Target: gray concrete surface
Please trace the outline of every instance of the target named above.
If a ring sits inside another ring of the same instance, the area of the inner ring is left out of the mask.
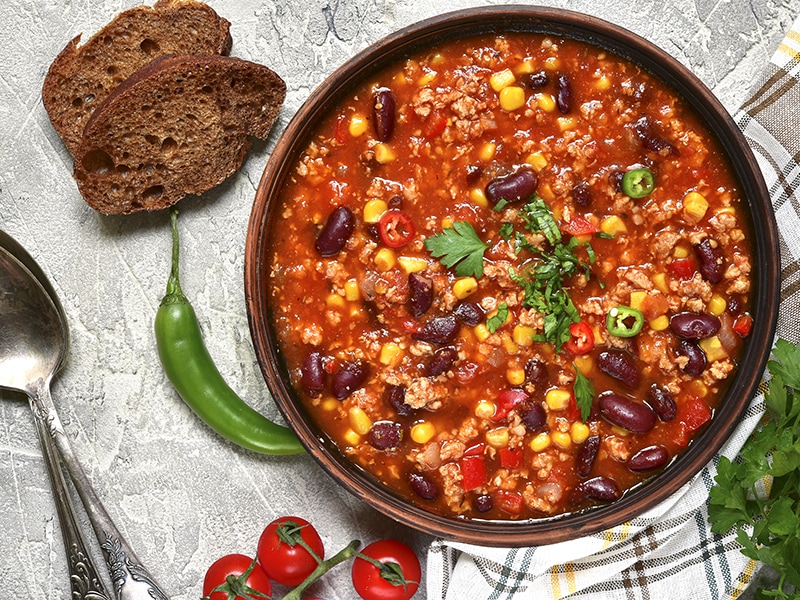
[[[81,461],[112,516],[144,562],[175,600],[199,598],[204,571],[217,556],[230,552],[253,553],[261,529],[275,516],[295,513],[316,523],[331,553],[357,537],[365,542],[388,536],[405,539],[423,551],[428,538],[385,519],[338,487],[308,457],[266,458],[241,451],[204,428],[173,393],[158,364],[151,327],[169,273],[168,213],[103,218],[84,204],[71,177],[71,158],[49,123],[39,95],[46,68],[68,40],[81,31],[87,37],[136,0],[6,0],[1,4],[0,69],[0,226],[24,245],[50,276],[68,312],[72,343],[68,364],[53,386],[67,430]],[[255,360],[247,325],[242,280],[245,231],[256,186],[273,143],[310,91],[351,55],[395,29],[446,10],[484,4],[475,0],[431,3],[420,0],[210,0],[210,4],[233,23],[233,55],[267,64],[281,75],[288,85],[288,96],[272,139],[255,147],[240,171],[219,188],[181,203],[183,240],[182,281],[202,323],[209,348],[231,385],[261,411],[278,419]],[[800,10],[800,0],[674,0],[670,2],[615,0],[574,0],[544,3],[585,12],[614,22],[648,38],[687,65],[714,90],[731,111],[744,99],[750,84]],[[30,411],[19,398],[1,394],[0,409],[0,599],[69,598],[65,556]],[[353,598],[348,567],[339,567],[313,590],[329,600]]]

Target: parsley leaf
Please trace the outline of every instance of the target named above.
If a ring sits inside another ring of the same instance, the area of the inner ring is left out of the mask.
[[[595,393],[594,389],[589,379],[584,376],[573,362],[576,374],[576,377],[573,389],[577,404],[581,412],[581,417],[582,421],[586,422],[590,416],[593,400]]]
[[[470,276],[481,277],[483,273],[483,253],[490,245],[482,241],[470,223],[463,221],[458,221],[453,223],[452,227],[443,229],[442,233],[432,236],[425,240],[424,244],[434,257],[440,259],[443,265],[449,268],[455,266],[455,273],[459,276]]]
[[[561,241],[561,233],[549,207],[542,198],[538,196],[534,196],[531,200],[522,207],[520,213],[529,230],[541,232],[551,245]]]
[[[487,319],[486,327],[492,333],[496,332],[506,321],[508,319],[509,309],[507,302],[503,302],[498,305],[496,314]]]
[[[709,519],[714,533],[724,533],[735,527],[742,554],[772,567],[781,576],[775,590],[761,590],[761,597],[784,598],[797,598],[797,591],[800,587],[800,474],[800,346],[779,339],[773,350],[773,359],[767,363],[771,377],[765,396],[771,419],[753,434],[744,445],[737,460],[733,462],[724,457],[720,459],[715,484],[710,491]],[[761,490],[761,481],[767,482],[768,496]]]

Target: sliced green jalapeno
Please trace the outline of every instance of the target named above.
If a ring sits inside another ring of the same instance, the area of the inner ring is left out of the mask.
[[[650,194],[655,189],[655,178],[653,172],[646,168],[639,168],[626,172],[623,176],[621,184],[622,192],[634,199],[642,198]]]
[[[632,337],[639,333],[642,329],[644,324],[644,315],[638,310],[628,306],[620,305],[611,309],[607,315],[606,324],[607,330],[614,336],[626,338]]]

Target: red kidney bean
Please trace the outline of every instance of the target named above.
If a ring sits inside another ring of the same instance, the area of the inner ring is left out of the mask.
[[[315,247],[318,253],[323,256],[331,256],[336,254],[343,248],[353,232],[355,225],[355,218],[352,212],[346,206],[340,206],[331,213],[322,229],[319,233],[316,240]]]
[[[438,345],[445,345],[451,343],[455,338],[458,332],[459,328],[458,322],[454,316],[450,315],[445,317],[438,317],[433,319],[427,323],[418,331],[412,334],[412,338],[418,341]]]
[[[546,363],[541,360],[532,358],[527,361],[524,368],[525,380],[535,385],[543,385],[547,380],[548,375]]]
[[[666,448],[659,445],[655,445],[643,449],[631,456],[627,463],[628,469],[634,472],[642,472],[655,470],[664,467],[669,460],[669,454]]]
[[[576,473],[579,477],[584,478],[588,476],[596,458],[600,445],[600,436],[595,435],[587,438],[579,450],[576,456]]]
[[[398,416],[405,417],[413,415],[416,411],[410,406],[404,402],[406,387],[401,385],[390,385],[384,390],[383,397],[384,401],[388,402],[394,409]]]
[[[403,429],[401,424],[393,421],[384,420],[373,423],[368,433],[368,441],[371,446],[379,450],[385,450],[399,447],[403,436]]]
[[[676,156],[680,154],[677,149],[672,143],[661,137],[653,134],[651,124],[649,118],[645,116],[639,119],[634,125],[634,130],[642,143],[643,147],[647,150],[661,154],[667,153]]]
[[[480,165],[468,164],[466,168],[465,182],[471,186],[475,184],[483,173],[483,169]]]
[[[411,473],[409,476],[410,487],[421,499],[428,501],[435,501],[440,493],[437,486],[423,475],[416,473]]]
[[[478,304],[473,302],[463,301],[458,304],[452,313],[465,324],[473,327],[482,322],[484,316],[484,312]]]
[[[486,185],[485,194],[488,200],[493,204],[497,204],[501,199],[509,203],[527,200],[534,194],[538,185],[538,177],[536,173],[532,168],[524,167],[511,174],[493,179]]]
[[[473,503],[473,507],[476,511],[480,513],[484,513],[488,512],[492,509],[494,504],[493,499],[490,495],[486,494],[481,494],[474,499]]]
[[[545,411],[541,404],[536,402],[531,403],[527,403],[517,411],[523,423],[528,431],[535,432],[544,428],[547,422],[547,416]]]
[[[560,112],[563,114],[569,113],[572,102],[572,93],[569,79],[566,75],[562,74],[557,77],[557,93],[556,102]]]
[[[655,412],[661,421],[666,422],[673,420],[677,413],[677,408],[676,403],[669,391],[661,387],[657,384],[653,383],[650,387],[646,401]]]
[[[624,177],[624,171],[618,170],[614,170],[609,175],[609,183],[616,192],[621,193],[622,191],[622,181]]]
[[[654,427],[657,419],[656,414],[649,406],[618,395],[612,392],[602,393],[599,399],[600,414],[608,421],[633,433],[646,433]]]
[[[326,376],[322,361],[322,358],[319,352],[313,351],[306,355],[301,365],[301,385],[306,394],[310,397],[317,397],[324,387]]]
[[[373,108],[374,124],[377,139],[382,142],[388,141],[392,136],[394,129],[396,116],[395,115],[395,99],[391,91],[385,88],[380,88],[375,94]]]
[[[721,326],[720,319],[710,314],[705,314],[686,312],[673,315],[669,320],[670,329],[679,337],[686,340],[698,340],[709,337],[717,333]]]
[[[576,486],[572,501],[576,504],[582,502],[584,498],[606,502],[618,500],[621,494],[619,488],[614,480],[610,478],[602,476],[598,476],[581,482]]]
[[[458,358],[458,352],[452,347],[446,347],[436,350],[433,356],[426,366],[426,375],[430,377],[436,377],[450,371]]]
[[[546,86],[549,80],[547,72],[543,70],[538,72],[525,75],[521,78],[521,83],[525,86],[532,90],[539,90]]]
[[[574,202],[579,206],[583,208],[588,208],[592,204],[591,191],[588,182],[582,181],[574,186],[572,190],[572,197]]]
[[[357,360],[345,362],[334,375],[331,382],[331,391],[336,398],[340,400],[344,399],[365,382],[369,373],[368,365],[364,360],[357,359]]]
[[[707,237],[694,246],[695,251],[699,264],[699,271],[704,278],[711,283],[717,283],[722,280],[724,273],[724,256],[722,247]]]
[[[742,311],[743,305],[742,301],[738,296],[734,296],[729,299],[727,305],[727,312],[732,316],[738,316]]]
[[[430,307],[433,301],[433,284],[431,280],[415,273],[411,273],[408,278],[409,292],[409,298],[407,304],[407,308],[410,314],[415,317],[419,317],[425,313]]]
[[[697,376],[703,373],[707,365],[707,358],[705,353],[696,341],[681,339],[679,342],[676,350],[678,355],[688,358],[688,362],[683,366],[682,371],[689,375]]]
[[[597,365],[600,370],[610,376],[620,381],[631,388],[637,388],[640,382],[640,373],[634,357],[625,351],[612,349],[601,352],[598,356],[597,361]]]

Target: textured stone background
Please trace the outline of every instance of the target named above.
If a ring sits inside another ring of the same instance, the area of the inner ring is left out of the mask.
[[[316,523],[331,554],[356,537],[365,542],[389,536],[406,540],[423,550],[428,539],[381,517],[334,484],[309,457],[267,458],[244,452],[218,438],[198,421],[174,393],[158,367],[151,325],[167,280],[170,245],[167,213],[105,218],[84,205],[71,178],[71,158],[50,125],[40,99],[41,84],[48,65],[70,38],[83,31],[85,39],[120,11],[133,6],[136,0],[5,0],[0,5],[0,20],[6,33],[0,39],[0,228],[25,245],[51,278],[65,305],[72,337],[69,362],[52,387],[66,428],[84,468],[117,525],[168,593],[177,600],[198,599],[204,570],[217,556],[230,552],[253,553],[261,528],[276,515],[297,514]],[[233,23],[233,55],[269,65],[287,81],[288,96],[272,139],[257,144],[240,171],[219,188],[182,202],[182,283],[202,322],[209,349],[227,380],[247,400],[267,415],[278,418],[256,363],[247,325],[242,282],[245,230],[255,189],[274,141],[311,90],[352,54],[396,29],[445,10],[483,4],[475,1],[429,3],[423,0],[212,0],[210,4]],[[588,13],[620,24],[651,40],[695,71],[733,111],[744,97],[753,78],[800,11],[800,0],[674,0],[670,2],[615,0],[574,0],[545,3]],[[31,415],[24,400],[0,393],[0,598],[69,598],[65,556]],[[313,590],[328,599],[354,598],[346,567],[340,567]]]

